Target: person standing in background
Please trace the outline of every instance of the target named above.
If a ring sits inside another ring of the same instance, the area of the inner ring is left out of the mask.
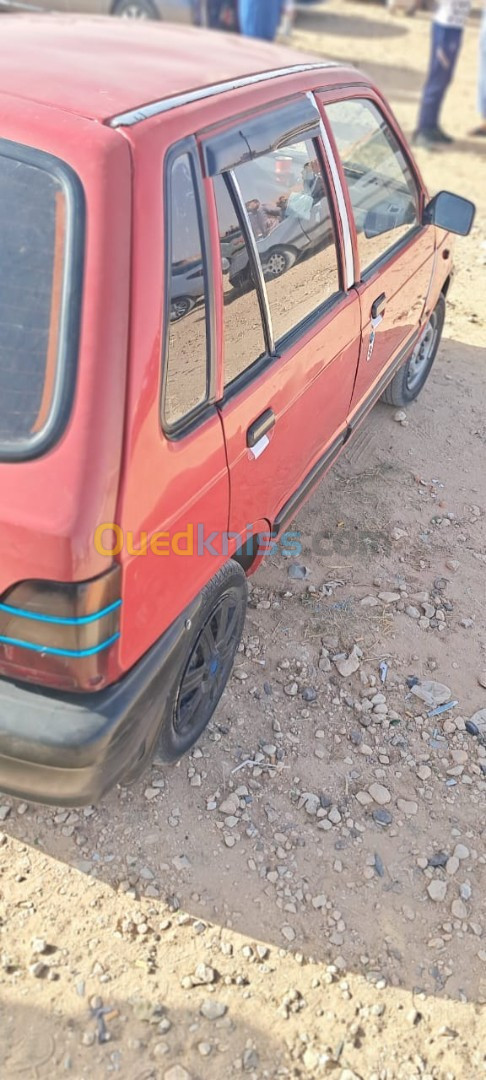
[[[239,0],[239,18],[240,30],[243,35],[273,41],[276,35],[285,6],[285,0]]]
[[[471,6],[471,0],[439,0],[432,24],[429,70],[423,92],[417,128],[412,141],[417,145],[435,149],[438,145],[450,143],[454,140],[441,129],[439,122],[440,112],[447,89],[452,80],[462,41],[464,28]]]
[[[478,95],[478,109],[482,119],[480,125],[471,132],[471,135],[478,137],[486,137],[486,3],[483,10],[480,34],[479,49]]]

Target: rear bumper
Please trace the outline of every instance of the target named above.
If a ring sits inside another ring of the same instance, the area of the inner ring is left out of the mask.
[[[198,597],[125,677],[114,685],[98,693],[75,695],[51,694],[0,679],[0,791],[26,800],[62,806],[80,806],[95,803],[121,779],[139,775],[152,751],[186,655],[187,641],[186,620],[195,618],[200,601]]]

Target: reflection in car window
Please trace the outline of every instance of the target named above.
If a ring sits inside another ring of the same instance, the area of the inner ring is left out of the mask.
[[[310,139],[284,147],[239,166],[235,170],[255,238],[267,289],[275,339],[279,340],[339,290],[339,275],[332,217],[316,144]]]
[[[362,273],[399,241],[418,223],[418,192],[412,173],[398,141],[375,105],[369,100],[352,99],[327,105],[327,112],[344,168],[357,229],[359,254]]]
[[[230,384],[264,354],[265,346],[259,301],[251,273],[247,247],[237,215],[223,177],[218,175],[213,179],[218,216],[223,273],[224,327],[224,358],[225,386]]]
[[[31,439],[44,429],[52,413],[59,358],[59,340],[63,305],[63,285],[65,272],[66,222],[65,195],[60,181],[43,169],[21,161],[0,155],[0,443],[8,449]]]
[[[170,318],[166,363],[164,415],[168,426],[174,426],[205,401],[208,393],[207,366],[207,322],[205,276],[200,223],[198,215],[197,190],[190,154],[184,153],[177,158],[172,166],[170,182],[171,210],[170,243],[170,280],[169,284]]]

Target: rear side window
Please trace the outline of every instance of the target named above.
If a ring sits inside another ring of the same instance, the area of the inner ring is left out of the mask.
[[[51,156],[0,140],[0,458],[17,460],[32,457],[46,449],[59,434],[67,419],[73,391],[81,294],[81,269],[84,215],[83,194],[79,182],[69,168]]]
[[[356,224],[361,270],[362,274],[404,238],[411,229],[419,224],[419,195],[416,183],[404,153],[394,133],[374,103],[365,99],[350,99],[330,104],[326,109],[343,165]]]
[[[236,167],[235,173],[245,205],[265,280],[275,339],[280,340],[340,290],[340,278],[332,215],[316,140],[310,139],[281,146],[276,150]]]
[[[208,374],[208,333],[206,271],[203,247],[203,233],[197,181],[192,155],[187,152],[178,154],[169,166],[167,191],[170,215],[168,273],[168,338],[166,348],[163,413],[166,428],[171,429],[180,426],[206,402],[209,393]]]

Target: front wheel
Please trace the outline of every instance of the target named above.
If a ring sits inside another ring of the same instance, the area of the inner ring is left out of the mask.
[[[429,375],[437,353],[441,338],[444,324],[446,308],[445,297],[441,295],[436,307],[430,316],[424,331],[419,341],[409,358],[396,374],[382,395],[383,401],[396,407],[406,406],[416,399],[425,384]]]
[[[190,749],[205,729],[218,704],[231,672],[236,652],[241,639],[246,612],[247,586],[245,573],[235,561],[229,561],[203,589],[201,606],[190,630],[190,638],[178,680],[167,705],[165,716],[159,735],[155,753],[157,759],[166,762],[174,762]]]

